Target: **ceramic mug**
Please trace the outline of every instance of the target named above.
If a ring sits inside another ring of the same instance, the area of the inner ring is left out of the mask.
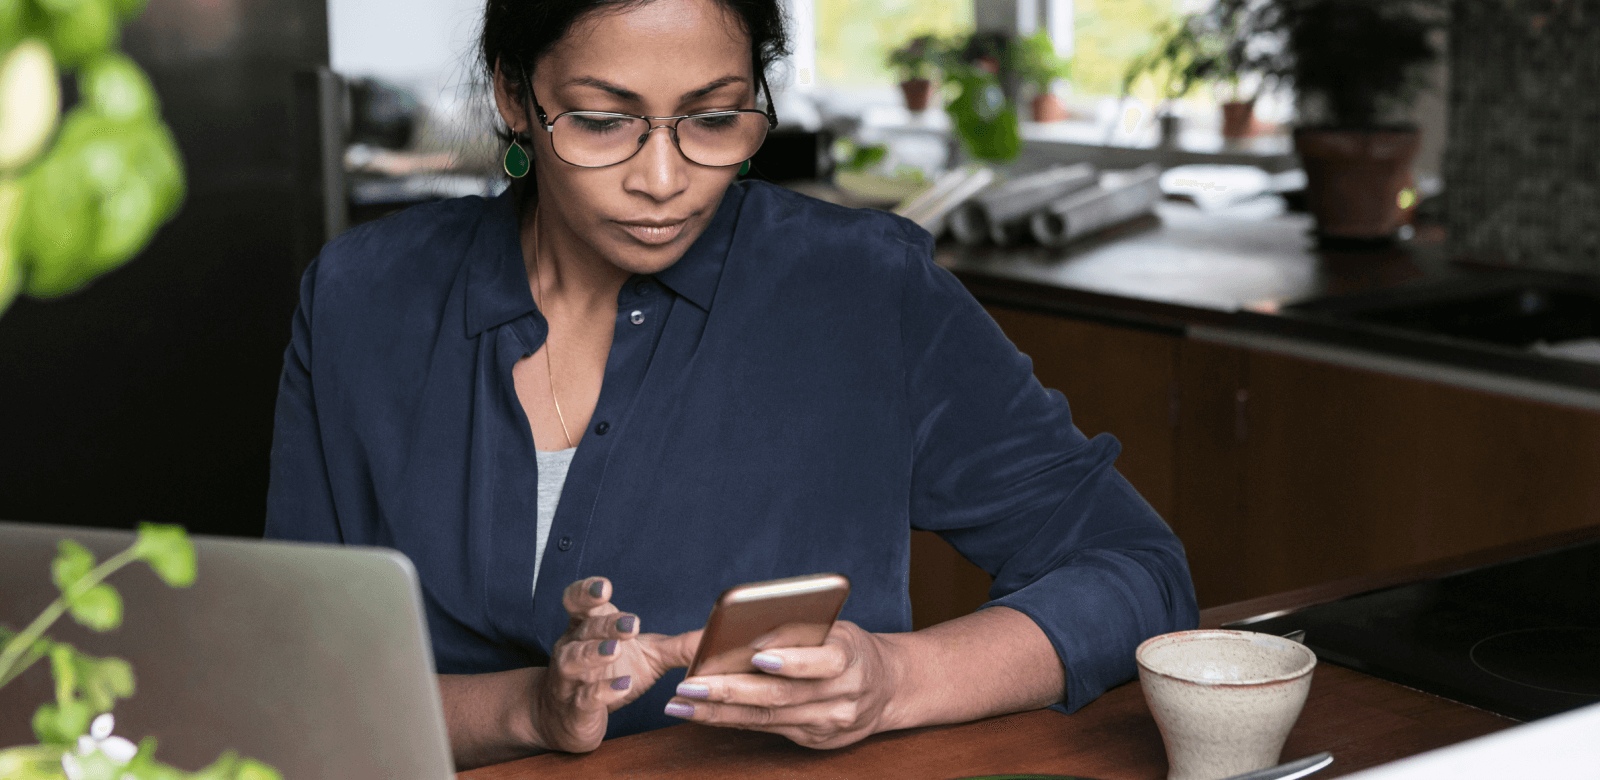
[[[1273,635],[1227,630],[1198,630],[1165,634],[1146,640],[1136,650],[1141,686],[1165,744],[1169,767],[1168,780],[1212,780],[1276,765],[1286,738],[1305,702],[1317,657],[1304,645]]]

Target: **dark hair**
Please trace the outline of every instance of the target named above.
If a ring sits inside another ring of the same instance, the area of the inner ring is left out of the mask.
[[[536,61],[565,36],[572,25],[591,13],[626,11],[646,4],[654,0],[487,0],[480,43],[481,65],[487,74],[492,93],[497,62],[516,88],[519,99],[527,103],[532,93],[531,79]],[[742,22],[745,32],[749,35],[754,76],[761,77],[773,62],[789,53],[782,12],[778,0],[716,0]],[[505,142],[512,136],[502,127],[496,130]],[[529,190],[533,176],[520,181],[529,183]]]

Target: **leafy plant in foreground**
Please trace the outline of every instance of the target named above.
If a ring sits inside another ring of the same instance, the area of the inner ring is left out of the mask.
[[[69,644],[48,639],[45,633],[64,613],[94,632],[111,631],[122,624],[123,610],[120,593],[104,580],[134,561],[144,561],[168,586],[189,587],[197,576],[194,547],[181,526],[141,524],[135,544],[98,564],[90,551],[75,541],[63,539],[51,567],[51,578],[60,593],[35,620],[18,632],[0,625],[0,688],[12,681],[37,662],[48,659],[55,683],[55,701],[40,705],[31,722],[40,744],[0,749],[0,778],[15,780],[282,780],[271,766],[227,752],[199,772],[189,773],[155,761],[156,740],[148,737],[135,746],[131,741],[111,734],[115,723],[110,712],[117,700],[133,696],[135,685],[132,668],[126,661],[114,657],[98,658],[82,653]]]

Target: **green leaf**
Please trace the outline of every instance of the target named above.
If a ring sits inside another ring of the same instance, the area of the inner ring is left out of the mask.
[[[79,76],[79,82],[85,102],[95,112],[107,118],[122,122],[157,116],[159,105],[154,89],[143,71],[131,59],[117,52],[111,52],[97,58],[82,69]]]
[[[51,571],[53,583],[64,593],[93,569],[96,563],[93,554],[79,543],[69,539],[63,539],[58,544],[58,553],[52,564]]]
[[[74,648],[64,643],[57,643],[48,648],[55,687],[55,695],[58,702],[63,704],[76,700],[74,693],[77,687],[77,681],[75,660],[76,652]]]
[[[119,17],[124,20],[128,20],[140,14],[144,9],[149,0],[113,0],[113,5]]]
[[[36,297],[54,297],[74,291],[90,280],[83,270],[82,259],[93,244],[95,225],[95,204],[93,188],[82,170],[77,152],[83,141],[70,137],[76,127],[83,127],[86,123],[78,120],[76,109],[63,124],[58,140],[24,178],[23,213],[18,225],[21,252],[33,261],[26,283],[26,292]]]
[[[70,600],[68,607],[73,618],[79,623],[93,630],[103,632],[116,628],[121,624],[123,608],[120,594],[109,584],[101,583]]]
[[[0,777],[9,780],[60,780],[63,776],[61,760],[62,750],[59,746],[27,745],[0,750]]]
[[[123,770],[127,773],[141,780],[155,776],[153,769],[160,766],[154,759],[157,742],[156,738],[148,736],[139,741],[138,751]]]
[[[4,312],[21,289],[26,270],[24,266],[20,246],[20,231],[18,227],[22,211],[23,189],[18,181],[0,181],[0,312]]]
[[[163,221],[171,216],[182,202],[185,194],[185,182],[182,162],[177,146],[165,124],[151,121],[136,160],[140,174],[156,188],[158,213]]]
[[[190,780],[232,780],[238,760],[237,754],[230,750],[223,753],[211,764],[201,769],[191,776]]]
[[[115,267],[133,258],[147,242],[161,222],[157,209],[158,203],[152,184],[141,178],[130,176],[122,182],[120,187],[102,200],[100,211],[100,224],[89,260],[90,268],[97,274]]]
[[[282,776],[275,768],[253,759],[243,759],[238,767],[235,776],[238,780],[282,780]]]
[[[70,68],[82,64],[110,48],[117,39],[118,29],[109,0],[73,0],[71,8],[53,15],[50,43],[61,65]]]
[[[73,745],[79,736],[86,734],[94,713],[87,703],[79,701],[70,701],[59,704],[44,703],[35,713],[32,724],[35,735],[42,743],[58,745]]]
[[[196,576],[197,564],[193,545],[182,526],[141,523],[134,551],[171,587],[187,587],[192,584]]]
[[[85,0],[34,0],[40,7],[52,14],[62,14],[70,12],[80,6]]]
[[[126,698],[134,694],[135,686],[133,672],[130,664],[117,657],[95,658],[79,654],[75,660],[75,666],[80,682],[78,687],[89,706],[98,713],[111,710],[119,698]]]
[[[24,26],[24,17],[26,2],[22,0],[0,0],[0,51],[9,51],[14,43],[21,39]]]

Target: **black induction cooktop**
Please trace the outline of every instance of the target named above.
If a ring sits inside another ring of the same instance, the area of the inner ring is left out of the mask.
[[[1229,627],[1274,634],[1306,630],[1306,642],[1321,659],[1526,722],[1600,701],[1600,541],[1593,541],[1434,579],[1370,592],[1268,619],[1243,621]]]

